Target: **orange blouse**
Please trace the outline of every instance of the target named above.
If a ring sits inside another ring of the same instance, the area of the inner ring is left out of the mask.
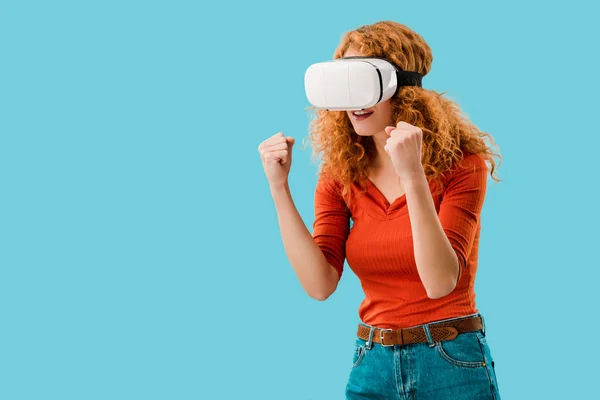
[[[318,179],[315,195],[315,217],[312,235],[328,261],[338,272],[341,279],[345,258],[350,268],[359,278],[365,297],[358,310],[359,317],[364,323],[383,328],[404,328],[438,320],[477,313],[475,302],[474,285],[478,262],[478,248],[480,232],[480,217],[485,195],[488,169],[483,156],[474,154],[465,154],[464,158],[442,180],[443,192],[432,197],[443,228],[459,260],[460,276],[456,287],[450,294],[438,299],[429,298],[418,274],[414,258],[411,227],[405,195],[390,203],[371,181],[367,181],[368,189],[366,193],[360,193],[360,187],[355,182],[352,186],[352,201],[349,208],[341,195],[341,184],[322,173]],[[430,180],[430,191],[434,190],[434,182]]]

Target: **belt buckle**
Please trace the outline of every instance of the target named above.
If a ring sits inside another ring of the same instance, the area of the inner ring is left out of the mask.
[[[384,341],[383,332],[385,331],[390,332],[394,330],[392,329],[384,329],[380,328],[380,344],[384,347],[390,347],[394,345],[393,343],[391,344],[385,344]]]

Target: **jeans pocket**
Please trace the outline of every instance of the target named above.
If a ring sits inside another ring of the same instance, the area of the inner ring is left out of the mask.
[[[485,357],[482,347],[481,349],[480,339],[475,332],[466,332],[458,335],[456,339],[436,342],[435,348],[442,359],[455,366],[469,368],[474,368],[485,367]]]
[[[364,357],[366,351],[365,346],[364,344],[357,344],[359,343],[355,344],[353,359],[353,368],[359,366],[362,361]]]

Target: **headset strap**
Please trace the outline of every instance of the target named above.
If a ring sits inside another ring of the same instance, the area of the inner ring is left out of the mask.
[[[349,56],[340,58],[337,60],[346,59],[380,59],[386,61],[392,65],[396,68],[397,82],[397,87],[404,86],[415,86],[422,87],[422,80],[423,76],[417,72],[405,71],[401,69],[394,63],[390,60],[386,58],[382,57],[366,56]]]
[[[396,71],[397,76],[398,86],[415,86],[422,87],[422,77],[419,73],[399,70]]]

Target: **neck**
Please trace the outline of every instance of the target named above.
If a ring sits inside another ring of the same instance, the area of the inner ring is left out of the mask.
[[[395,170],[391,159],[389,155],[385,150],[384,147],[389,136],[384,132],[386,131],[382,131],[377,133],[372,136],[374,144],[375,144],[376,152],[377,153],[372,165],[372,169],[379,172],[383,172],[385,174],[391,174],[395,175]]]

